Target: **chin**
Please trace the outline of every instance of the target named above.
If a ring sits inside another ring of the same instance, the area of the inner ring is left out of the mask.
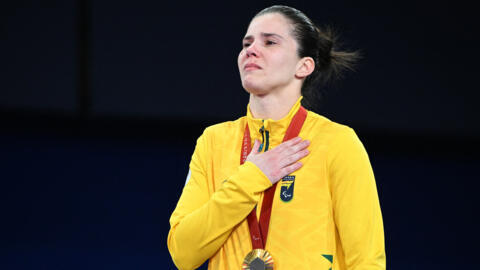
[[[244,84],[243,88],[249,93],[255,95],[260,96],[264,95],[268,93],[268,91],[262,88],[253,86],[245,86]]]
[[[264,85],[259,84],[248,80],[245,80],[241,82],[243,87],[248,93],[256,95],[263,95],[268,93],[268,91],[269,90],[265,89]]]

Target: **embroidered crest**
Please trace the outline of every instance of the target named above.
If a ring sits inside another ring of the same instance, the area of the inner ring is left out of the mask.
[[[295,176],[291,175],[288,175],[283,178],[281,182],[280,199],[284,202],[289,202],[293,199],[294,191]]]

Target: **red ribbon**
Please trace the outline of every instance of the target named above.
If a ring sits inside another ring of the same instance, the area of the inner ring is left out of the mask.
[[[257,220],[256,211],[255,207],[249,214],[247,218],[252,242],[253,249],[265,249],[273,200],[277,184],[278,182],[265,191],[260,216],[260,221]],[[307,116],[307,111],[301,106],[300,108],[294,116],[284,136],[283,141],[284,142],[298,136],[299,133]],[[244,134],[242,147],[240,164],[244,163],[248,155],[251,151],[251,138],[247,122]]]

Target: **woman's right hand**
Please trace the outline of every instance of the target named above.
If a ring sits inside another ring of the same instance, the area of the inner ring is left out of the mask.
[[[267,176],[270,181],[274,184],[284,177],[299,169],[302,165],[299,160],[309,154],[308,147],[310,143],[308,140],[303,140],[299,137],[295,137],[266,152],[259,152],[260,140],[255,140],[252,150],[245,160],[253,163]]]

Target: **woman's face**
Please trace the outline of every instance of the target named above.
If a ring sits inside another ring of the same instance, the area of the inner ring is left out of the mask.
[[[295,80],[295,76],[300,60],[297,53],[297,43],[291,33],[292,27],[288,20],[282,15],[278,13],[268,13],[253,19],[249,26],[243,42],[243,47],[238,57],[238,66],[243,87],[250,93],[258,95],[264,95],[272,92],[276,90],[291,86]]]

